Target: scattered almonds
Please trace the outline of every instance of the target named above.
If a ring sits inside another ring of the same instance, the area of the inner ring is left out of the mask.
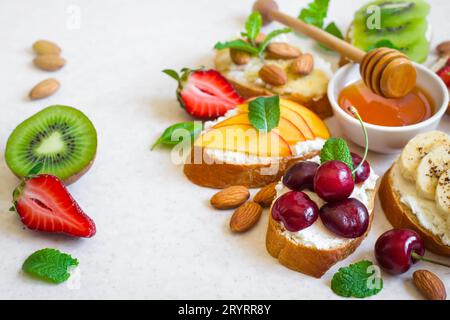
[[[60,47],[54,43],[46,40],[37,40],[33,45],[33,49],[37,55],[48,54],[54,54],[58,55],[62,52],[61,51]]]
[[[281,86],[286,84],[288,79],[287,76],[286,72],[281,68],[275,65],[265,65],[260,69],[259,73],[259,77],[265,82],[271,85],[276,86]]]
[[[450,41],[445,41],[438,45],[436,49],[440,57],[441,56],[446,56],[450,55]]]
[[[266,58],[269,59],[283,59],[285,60],[294,59],[300,56],[302,54],[301,53],[300,49],[286,43],[278,42],[272,42],[267,46],[266,51]]]
[[[309,74],[313,71],[314,67],[314,59],[312,55],[308,53],[309,54],[303,54],[292,62],[291,65],[291,71],[295,74],[301,75],[304,76]]]
[[[259,33],[255,40],[255,42],[258,46],[259,45],[265,40],[266,36],[265,34],[261,32],[262,33]]]
[[[248,230],[254,226],[259,220],[263,209],[260,205],[254,202],[247,202],[238,208],[237,208],[231,218],[230,223],[230,229],[234,232],[243,232]]]
[[[60,85],[59,81],[53,78],[49,78],[40,82],[33,87],[29,93],[29,98],[32,100],[41,99],[49,96],[56,92],[59,89]]]
[[[233,62],[237,65],[244,65],[248,63],[251,59],[251,55],[249,53],[239,50],[234,49],[230,49],[230,56]]]
[[[231,186],[215,194],[210,200],[211,205],[216,208],[222,210],[236,208],[245,202],[249,198],[250,194],[248,188],[241,186]]]
[[[437,275],[427,270],[418,270],[413,273],[413,281],[415,285],[424,297],[430,300],[446,300],[446,290],[444,285]]]
[[[274,182],[260,189],[258,193],[253,197],[253,201],[257,203],[263,207],[263,208],[267,208],[271,206],[272,203],[276,196],[276,191],[275,187],[277,184],[277,182]]]
[[[65,65],[66,61],[66,60],[60,57],[59,55],[55,54],[41,54],[43,55],[38,55],[33,61],[36,67],[37,67],[43,70],[50,71],[55,71],[61,68]]]

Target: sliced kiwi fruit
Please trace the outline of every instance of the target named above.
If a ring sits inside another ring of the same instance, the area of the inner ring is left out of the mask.
[[[19,177],[25,177],[37,166],[41,164],[42,168],[38,173],[45,173],[54,175],[67,183],[73,182],[89,169],[96,155],[97,143],[97,135],[96,130],[91,121],[80,111],[72,107],[59,105],[55,105],[46,108],[24,121],[13,131],[8,140],[5,153],[6,163],[15,175]]]

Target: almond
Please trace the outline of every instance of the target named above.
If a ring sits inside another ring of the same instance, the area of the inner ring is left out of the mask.
[[[60,47],[54,43],[50,41],[44,40],[37,40],[33,45],[33,50],[34,50],[36,54],[40,55],[45,54],[55,54],[60,55],[61,51]]]
[[[312,55],[310,54],[302,54],[301,56],[294,60],[291,64],[291,72],[295,74],[304,76],[309,74],[313,71],[314,67],[314,59]]]
[[[249,198],[250,194],[248,188],[241,186],[231,186],[215,194],[210,200],[211,205],[216,208],[221,210],[228,209],[237,208],[242,204]]]
[[[439,56],[446,56],[450,55],[450,41],[445,41],[441,43],[436,47],[436,51],[438,52]]]
[[[32,100],[41,99],[49,96],[56,92],[59,89],[60,85],[59,81],[53,78],[49,78],[40,82],[33,87],[29,93],[29,98]]]
[[[275,65],[265,65],[260,69],[259,73],[259,77],[265,82],[271,85],[276,86],[281,86],[286,84],[288,79],[287,76],[286,72],[281,68]]]
[[[268,45],[266,49],[266,58],[269,59],[283,59],[285,60],[294,59],[300,56],[301,55],[301,51],[297,48],[286,43],[274,42]]]
[[[239,50],[234,49],[230,49],[230,56],[233,62],[237,65],[244,65],[248,63],[251,59],[251,55],[249,53]]]
[[[444,285],[437,275],[427,270],[418,270],[413,273],[413,280],[415,285],[424,297],[430,300],[446,300],[446,290]]]
[[[56,54],[43,54],[38,56],[33,60],[33,64],[37,67],[43,70],[50,71],[55,71],[61,68],[65,65],[66,61],[58,55]]]
[[[230,220],[230,229],[234,232],[243,232],[248,230],[254,226],[259,220],[263,209],[260,205],[254,202],[247,202],[236,209]]]
[[[277,183],[275,182],[274,182],[260,189],[258,193],[253,197],[253,201],[259,204],[264,208],[270,207],[272,203],[276,196],[276,191],[275,187]]]
[[[261,32],[262,33],[259,33],[255,40],[255,42],[258,46],[259,45],[265,40],[266,36],[265,34]]]

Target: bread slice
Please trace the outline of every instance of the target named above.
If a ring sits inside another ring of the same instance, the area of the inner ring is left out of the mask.
[[[332,116],[333,114],[330,102],[328,101],[326,86],[327,88],[328,79],[323,83],[325,75],[320,71],[313,71],[316,73],[303,85],[298,86],[295,91],[285,91],[284,87],[274,87],[270,88],[266,86],[258,85],[247,80],[238,80],[232,76],[235,66],[230,57],[230,53],[229,48],[217,51],[215,58],[215,67],[234,87],[239,94],[246,99],[262,96],[279,95],[283,98],[294,101],[307,107],[317,114],[320,118],[324,119]],[[279,60],[268,60],[268,63],[275,64],[287,70],[289,61]],[[313,78],[317,76],[322,81],[315,81]],[[316,86],[320,86],[316,88],[305,88],[308,86]],[[293,77],[291,75],[288,81],[292,81]],[[260,59],[256,57],[254,59]]]
[[[194,146],[190,155],[190,161],[187,161],[184,166],[184,173],[189,180],[194,183],[201,186],[220,189],[235,185],[241,185],[250,188],[257,188],[262,187],[279,180],[289,166],[294,163],[302,160],[306,160],[318,155],[319,151],[312,152],[299,157],[280,158],[269,164],[258,163],[252,164],[238,164],[219,162],[215,159],[211,159],[203,148]],[[195,155],[201,155],[201,161],[195,161]],[[268,170],[269,166],[274,169]]]
[[[283,235],[283,228],[281,224],[272,218],[271,209],[270,210],[269,220],[266,238],[266,247],[268,251],[274,258],[278,259],[281,264],[288,268],[308,275],[316,278],[320,278],[336,263],[344,259],[354,252],[367,235],[371,227],[374,214],[374,202],[376,190],[370,190],[368,193],[370,199],[369,204],[370,219],[369,226],[365,234],[357,238],[351,240],[340,246],[330,249],[320,249],[299,243]]]
[[[393,168],[396,164],[395,162],[392,167],[387,171],[383,178],[380,186],[379,195],[382,207],[387,218],[392,225],[396,228],[405,228],[414,230],[419,234],[424,242],[427,249],[439,255],[450,256],[450,246],[445,245],[440,238],[429,231],[420,224],[415,214],[411,210],[411,209],[400,201],[400,195],[393,187]]]

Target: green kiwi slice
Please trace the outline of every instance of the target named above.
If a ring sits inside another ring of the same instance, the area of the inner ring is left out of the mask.
[[[67,183],[73,182],[89,168],[95,157],[97,146],[97,135],[96,130],[91,121],[80,111],[72,107],[59,105],[55,105],[46,108],[24,121],[13,131],[8,140],[5,153],[6,163],[15,175],[19,177],[26,177],[31,170],[39,164],[43,165],[39,173],[45,173],[54,175]]]

